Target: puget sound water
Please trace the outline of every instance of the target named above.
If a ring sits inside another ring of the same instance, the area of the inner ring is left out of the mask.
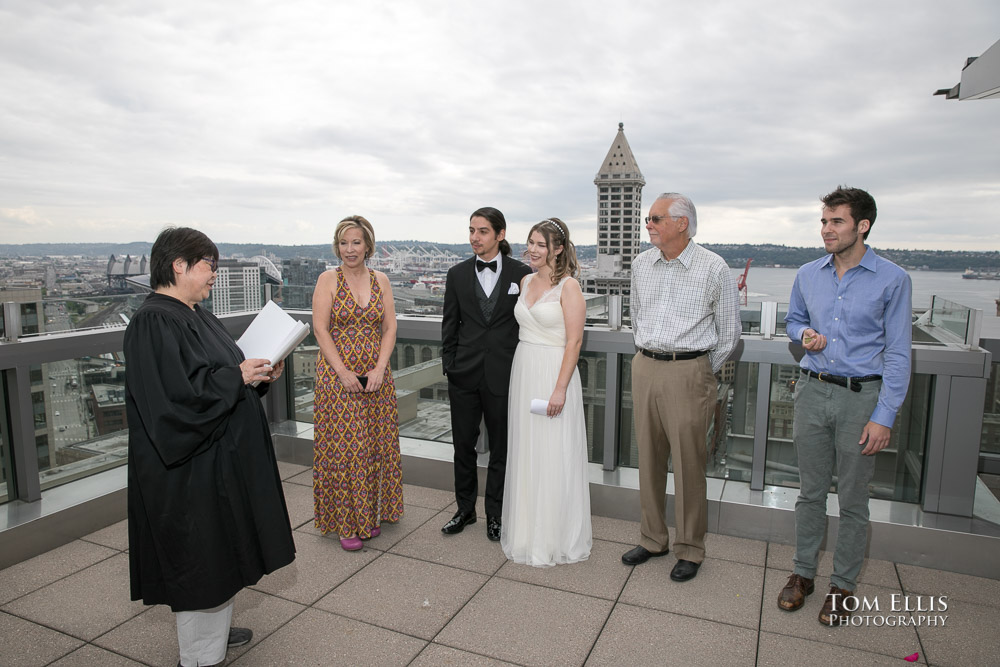
[[[962,279],[962,272],[925,271],[913,270],[908,272],[913,284],[913,308],[918,309],[930,308],[932,296],[938,296],[968,307],[983,310],[982,337],[1000,338],[1000,319],[996,315],[996,301],[1000,296],[1000,281]],[[787,304],[796,273],[798,268],[750,267],[747,282],[748,302],[776,301]],[[733,269],[733,274],[736,279],[743,273],[743,269]]]

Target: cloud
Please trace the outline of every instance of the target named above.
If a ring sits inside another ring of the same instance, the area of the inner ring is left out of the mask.
[[[52,231],[55,227],[53,222],[39,214],[33,207],[26,207],[16,208],[0,208],[0,229],[4,232],[3,236],[8,237],[25,233],[30,237],[42,233],[42,234]]]
[[[550,214],[569,221],[582,244],[596,239],[596,191],[592,181],[621,121],[647,181],[646,200],[667,189],[688,193],[704,213],[700,240],[815,245],[816,200],[841,182],[871,189],[883,212],[871,239],[892,246],[964,247],[970,243],[995,243],[998,125],[993,101],[957,103],[930,96],[934,89],[954,85],[966,56],[978,55],[993,43],[1000,7],[990,0],[973,0],[960,13],[947,5],[848,0],[822,6],[782,0],[764,6],[724,0],[687,5],[637,0],[614,8],[599,2],[507,2],[335,3],[295,0],[280,2],[119,1],[96,5],[36,2],[1,6],[0,76],[11,93],[0,99],[0,206],[40,211],[61,240],[149,241],[164,224],[198,224],[218,241],[326,243],[331,223],[355,212],[372,219],[380,239],[464,240],[468,213],[486,203],[505,210],[514,236]],[[5,242],[36,241],[30,227],[4,222]]]

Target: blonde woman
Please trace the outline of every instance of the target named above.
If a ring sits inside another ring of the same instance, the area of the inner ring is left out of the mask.
[[[385,274],[368,268],[364,262],[376,251],[372,225],[362,216],[349,216],[336,227],[333,248],[342,265],[320,275],[313,296],[313,328],[320,350],[317,361],[314,406],[314,498],[316,527],[324,534],[333,532],[339,535],[342,548],[349,551],[361,550],[364,540],[380,535],[380,522],[397,522],[403,513],[397,403],[389,361],[396,339],[396,320],[391,286]]]
[[[589,557],[592,545],[586,436],[581,383],[577,367],[582,341],[586,310],[581,288],[574,276],[580,270],[567,225],[557,218],[550,218],[535,225],[529,233],[526,256],[535,273],[524,277],[514,312],[519,325],[519,340],[512,365],[509,400],[508,453],[503,508],[501,546],[509,560],[538,567],[583,561]],[[532,409],[533,401],[545,408]]]

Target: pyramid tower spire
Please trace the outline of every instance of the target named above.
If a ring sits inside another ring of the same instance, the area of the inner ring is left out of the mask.
[[[642,221],[641,191],[645,182],[624,132],[624,125],[620,121],[617,134],[594,180],[598,190],[598,268],[614,266],[616,270],[630,273],[632,259],[638,254],[641,239]],[[617,270],[617,259],[614,255],[621,255],[621,268]],[[602,255],[608,256],[602,262]]]
[[[595,184],[604,179],[623,179],[640,181],[643,186],[645,182],[624,132],[624,125],[621,121],[618,125],[618,132],[609,150],[595,179]]]

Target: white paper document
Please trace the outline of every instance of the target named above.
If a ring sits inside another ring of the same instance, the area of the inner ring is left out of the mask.
[[[546,416],[548,407],[548,401],[543,399],[532,399],[530,408],[530,412],[537,415]]]
[[[310,332],[309,325],[295,320],[273,301],[268,301],[238,340],[237,344],[248,359],[253,358],[269,359],[273,366],[285,358]],[[260,381],[252,383],[255,387]]]

